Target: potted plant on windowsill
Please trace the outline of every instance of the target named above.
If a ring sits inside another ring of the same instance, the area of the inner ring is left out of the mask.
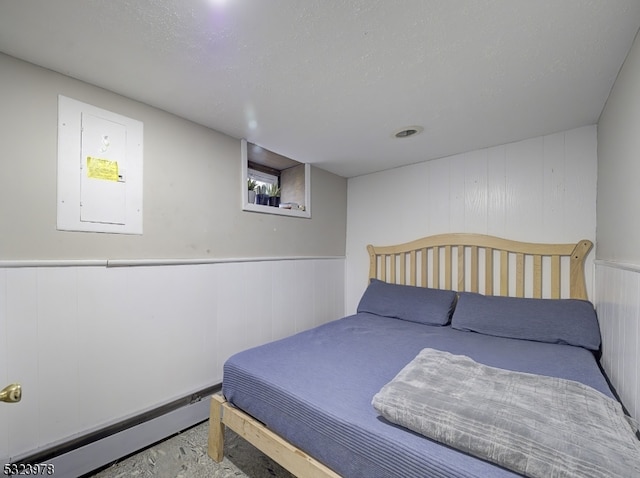
[[[250,204],[254,204],[256,200],[256,193],[255,189],[257,185],[256,181],[252,179],[248,179],[247,181],[248,191],[248,203]]]
[[[274,183],[269,186],[268,190],[269,202],[269,206],[279,207],[280,197],[280,187],[275,183]]]
[[[258,185],[260,186],[256,186],[256,195],[255,204],[262,205],[269,205],[269,197],[267,193],[267,186],[265,185]]]

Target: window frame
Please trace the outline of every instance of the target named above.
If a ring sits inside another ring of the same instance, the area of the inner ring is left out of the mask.
[[[311,168],[309,163],[305,163],[299,162],[304,165],[305,183],[305,210],[293,209],[288,209],[276,207],[249,203],[247,189],[248,169],[247,140],[241,139],[241,172],[242,210],[252,212],[284,216],[306,218],[311,218],[311,194],[310,190],[311,184]]]

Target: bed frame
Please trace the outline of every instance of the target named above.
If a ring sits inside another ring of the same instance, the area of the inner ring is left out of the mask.
[[[477,292],[487,295],[497,295],[518,297],[587,299],[584,262],[593,245],[591,241],[584,240],[571,244],[548,244],[520,242],[486,235],[457,233],[436,235],[397,245],[385,246],[366,246],[370,257],[369,277],[392,283],[451,290]],[[312,478],[321,477],[339,478],[335,472],[283,439],[250,416],[228,403],[220,393],[212,396],[209,422],[208,455],[217,462],[223,461],[224,429],[228,427],[295,475]]]

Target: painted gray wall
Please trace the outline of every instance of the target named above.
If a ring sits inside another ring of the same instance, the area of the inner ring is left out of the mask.
[[[0,260],[83,259],[226,258],[288,256],[341,256],[345,254],[347,180],[317,168],[311,168],[312,219],[277,216],[241,211],[239,188],[241,184],[240,141],[157,109],[46,69],[0,54],[0,220]],[[56,231],[57,102],[59,94],[144,122],[144,234],[140,236]]]
[[[598,125],[598,175],[597,198],[597,258],[607,260],[640,265],[640,222],[637,217],[640,209],[640,40],[636,38],[609,96]]]

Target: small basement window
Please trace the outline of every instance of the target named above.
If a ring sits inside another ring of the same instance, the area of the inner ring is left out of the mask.
[[[296,161],[263,148],[255,144],[242,140],[241,144],[242,164],[242,209],[247,211],[307,218],[311,218],[310,207],[310,165]]]

